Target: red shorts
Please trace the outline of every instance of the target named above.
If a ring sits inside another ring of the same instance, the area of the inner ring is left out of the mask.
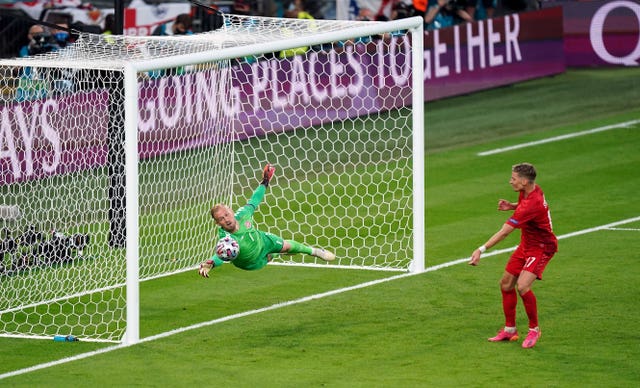
[[[535,274],[538,279],[542,280],[542,275],[548,263],[556,252],[546,252],[542,249],[529,249],[526,251],[519,245],[515,252],[511,256],[506,265],[505,270],[516,277],[520,275],[521,271],[524,270]]]

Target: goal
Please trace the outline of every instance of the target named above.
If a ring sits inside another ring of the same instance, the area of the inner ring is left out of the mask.
[[[424,121],[422,20],[418,18],[379,22],[285,19],[224,15],[224,26],[216,31],[180,37],[140,37],[82,34],[67,48],[44,48],[39,55],[0,61],[2,77],[0,108],[0,294],[0,335],[42,338],[70,334],[85,340],[136,343],[139,339],[139,282],[190,270],[212,255],[216,234],[208,209],[218,201],[241,207],[259,182],[262,166],[270,161],[278,171],[255,218],[260,228],[282,236],[333,250],[339,259],[329,264],[304,255],[285,256],[272,264],[421,272],[424,268]]]

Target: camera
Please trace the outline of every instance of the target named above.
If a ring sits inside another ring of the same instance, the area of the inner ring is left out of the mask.
[[[31,246],[44,240],[44,235],[40,232],[36,230],[35,226],[30,225],[23,233],[20,237],[20,244],[23,246]]]
[[[61,46],[58,40],[54,36],[49,33],[44,32],[44,33],[35,34],[32,39],[28,46],[29,55],[35,55],[47,53],[59,50]]]
[[[41,261],[45,264],[50,264],[67,263],[73,261],[73,251],[76,251],[78,256],[82,256],[82,252],[89,242],[89,236],[84,234],[75,234],[68,236],[60,232],[53,231],[50,239],[41,244],[39,255]]]
[[[17,248],[17,244],[15,240],[12,236],[10,231],[5,227],[1,232],[2,241],[0,239],[0,273],[5,273],[6,269],[4,263],[5,259],[5,255],[11,255],[16,252]]]
[[[10,230],[6,228],[0,231],[0,274],[10,275],[37,266],[48,266],[69,263],[83,255],[83,251],[90,242],[89,235],[80,233],[69,235],[56,231],[52,231],[48,238],[34,226],[30,224],[20,236],[14,238]]]

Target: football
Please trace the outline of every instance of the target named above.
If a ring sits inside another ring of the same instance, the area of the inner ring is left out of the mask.
[[[216,245],[216,250],[215,252],[220,259],[224,261],[233,261],[237,256],[240,250],[239,245],[236,240],[229,236],[226,236],[218,241]]]

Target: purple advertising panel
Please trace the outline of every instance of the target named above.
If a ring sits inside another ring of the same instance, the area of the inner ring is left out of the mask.
[[[145,79],[139,84],[138,119],[140,157],[144,159],[215,144],[235,138],[242,139],[293,130],[412,105],[412,75],[410,38],[402,35],[390,38],[355,42],[333,49],[285,59],[274,58],[235,66],[192,70],[179,74]],[[562,47],[562,11],[557,7],[433,31],[425,33],[424,68],[425,100],[433,100],[563,72],[565,68]],[[0,106],[0,185],[74,172],[105,165],[107,161],[108,95],[106,91],[95,90]]]
[[[240,138],[279,132],[326,123],[411,105],[411,88],[410,43],[406,37],[398,37],[385,44],[381,41],[365,42],[347,46],[343,50],[324,52],[312,52],[307,57],[297,56],[287,60],[276,59],[243,65],[235,76],[238,99],[241,103],[236,115],[235,128]]]
[[[0,185],[41,178],[46,176],[66,174],[106,164],[106,138],[108,119],[108,104],[106,92],[80,92],[71,96],[29,101],[0,108]]]
[[[563,48],[562,9],[558,7],[532,12],[507,15],[502,18],[490,19],[473,23],[467,23],[425,33],[425,96],[427,101],[471,92],[564,72],[565,68]]]
[[[565,40],[564,46],[567,66],[574,67],[597,66],[638,66],[640,59],[640,0],[599,0],[595,1],[551,1],[542,3],[544,7],[556,6],[561,5],[563,9],[563,20]]]
[[[388,42],[372,41],[346,46],[341,50],[311,52],[307,55],[284,59],[275,58],[216,70],[200,71],[145,81],[140,85],[139,119],[140,157],[147,158],[177,151],[215,144],[233,139],[243,139],[273,133],[278,133],[411,105],[411,88],[410,43],[406,37],[397,37]]]

